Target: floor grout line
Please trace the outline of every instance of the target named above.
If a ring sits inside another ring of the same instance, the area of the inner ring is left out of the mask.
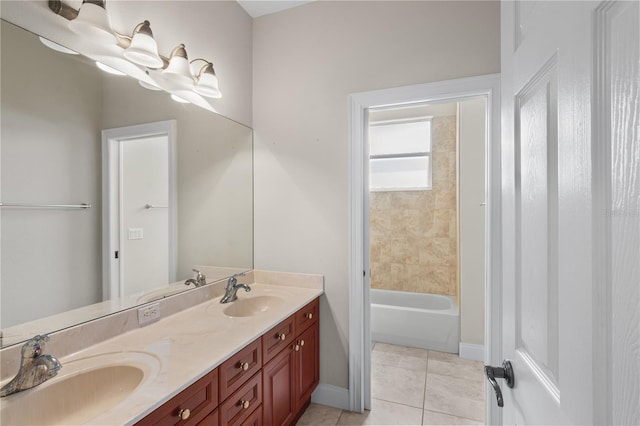
[[[372,400],[381,401],[388,404],[392,404],[408,408],[421,410],[420,415],[420,422],[418,426],[422,426],[427,419],[426,410],[439,415],[457,417],[472,422],[476,422],[483,424],[483,420],[478,420],[457,414],[453,414],[443,411],[426,408],[427,391],[427,387],[430,377],[433,378],[434,376],[451,377],[458,379],[473,381],[473,379],[445,374],[439,374],[433,371],[429,372],[429,368],[432,363],[439,360],[446,362],[439,357],[433,358],[433,353],[427,349],[426,356],[418,356],[407,353],[389,351],[387,352],[397,355],[402,358],[419,358],[425,360],[425,365],[424,369],[425,375],[423,385],[423,396],[421,406],[415,406],[378,397],[374,398],[372,395]],[[338,426],[343,420],[348,421],[349,417],[346,415],[350,413],[348,410],[341,410],[332,426]],[[376,348],[377,344],[372,344],[372,353]],[[377,368],[385,368],[385,364],[379,364]],[[359,421],[365,421],[368,416]],[[438,366],[434,364],[436,371]],[[414,389],[420,389],[417,385]],[[369,422],[374,418],[369,418]],[[419,368],[414,371],[418,372]],[[389,366],[393,366],[391,363]]]

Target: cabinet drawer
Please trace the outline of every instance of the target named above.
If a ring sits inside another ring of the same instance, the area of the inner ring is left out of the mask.
[[[211,413],[200,422],[197,426],[218,426],[219,424],[219,416],[217,408],[215,411]]]
[[[265,364],[283,349],[291,346],[295,338],[295,318],[292,314],[292,316],[280,323],[262,336],[263,359]]]
[[[262,415],[263,405],[262,405],[252,413],[242,424],[242,426],[262,426]]]
[[[319,313],[319,298],[314,300],[301,309],[296,313],[296,330],[298,334],[300,333],[310,326],[318,321]]]
[[[215,409],[218,404],[218,370],[215,369],[174,397],[136,424],[138,426],[159,425],[163,426],[182,425],[196,425]]]
[[[261,339],[257,339],[244,348],[227,360],[219,367],[220,383],[220,400],[224,400],[246,382],[246,381],[261,369],[262,365],[262,356]]]
[[[219,420],[221,425],[240,425],[262,404],[262,373],[258,372],[241,387],[228,398],[219,408]]]

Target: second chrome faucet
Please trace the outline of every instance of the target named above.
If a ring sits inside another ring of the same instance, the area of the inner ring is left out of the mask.
[[[191,278],[186,280],[184,284],[187,286],[191,285],[189,284],[194,284],[196,288],[207,284],[206,278],[204,274],[200,271],[196,269],[192,269],[192,271],[197,273],[196,278]]]
[[[247,275],[243,272],[244,273],[235,274],[229,278],[225,288],[225,295],[221,298],[220,303],[225,304],[237,300],[237,292],[239,288],[244,288],[246,292],[250,292],[251,288],[249,285],[240,283],[237,282],[237,277]]]

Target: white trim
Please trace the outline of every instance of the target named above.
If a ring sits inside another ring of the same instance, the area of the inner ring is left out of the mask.
[[[484,362],[484,356],[485,350],[484,345],[473,344],[460,342],[459,347],[459,357],[464,359],[480,361]]]
[[[108,300],[122,295],[122,289],[113,285],[111,278],[113,274],[120,270],[115,263],[112,254],[116,249],[120,249],[113,241],[113,237],[119,228],[113,219],[116,215],[111,214],[113,191],[110,176],[117,171],[117,156],[121,155],[117,144],[128,139],[162,135],[167,135],[169,145],[168,160],[169,184],[168,212],[169,216],[169,282],[176,281],[177,243],[177,159],[176,154],[177,120],[168,120],[102,130],[102,257],[110,261],[103,261],[103,300]],[[121,278],[118,282],[122,282]]]
[[[349,410],[349,391],[345,388],[324,384],[319,384],[313,393],[311,398],[311,402],[344,410]]]
[[[368,270],[364,250],[364,227],[368,201],[365,178],[365,128],[368,109],[374,107],[387,107],[396,105],[417,104],[439,101],[458,101],[468,98],[487,96],[487,147],[486,151],[487,175],[486,267],[485,316],[485,349],[484,360],[486,364],[500,365],[502,356],[501,313],[502,288],[500,263],[501,255],[501,222],[500,113],[500,74],[492,74],[474,77],[352,94],[349,98],[350,107],[349,184],[349,298],[349,407],[351,411],[361,412],[370,401],[370,349],[370,336],[368,331],[369,317],[369,289],[362,271]],[[500,413],[487,397],[487,424],[500,424],[502,419]]]

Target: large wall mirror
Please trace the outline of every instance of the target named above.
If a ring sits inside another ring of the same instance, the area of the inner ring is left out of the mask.
[[[250,128],[207,110],[172,100],[166,92],[145,89],[132,78],[104,73],[82,55],[65,54],[46,47],[35,34],[1,20],[1,196],[0,323],[3,347],[31,338],[29,325],[45,318],[49,328],[36,330],[40,333],[51,332],[188,289],[182,282],[194,276],[192,269],[206,264],[209,282],[253,268],[253,136]],[[108,244],[108,236],[119,223],[120,247]],[[117,171],[111,187],[120,188],[116,195],[108,195],[109,166]],[[114,200],[127,201],[129,207],[113,207]],[[113,285],[111,275],[121,276],[123,281]],[[113,264],[126,265],[113,274]],[[119,149],[109,153],[108,143]]]

